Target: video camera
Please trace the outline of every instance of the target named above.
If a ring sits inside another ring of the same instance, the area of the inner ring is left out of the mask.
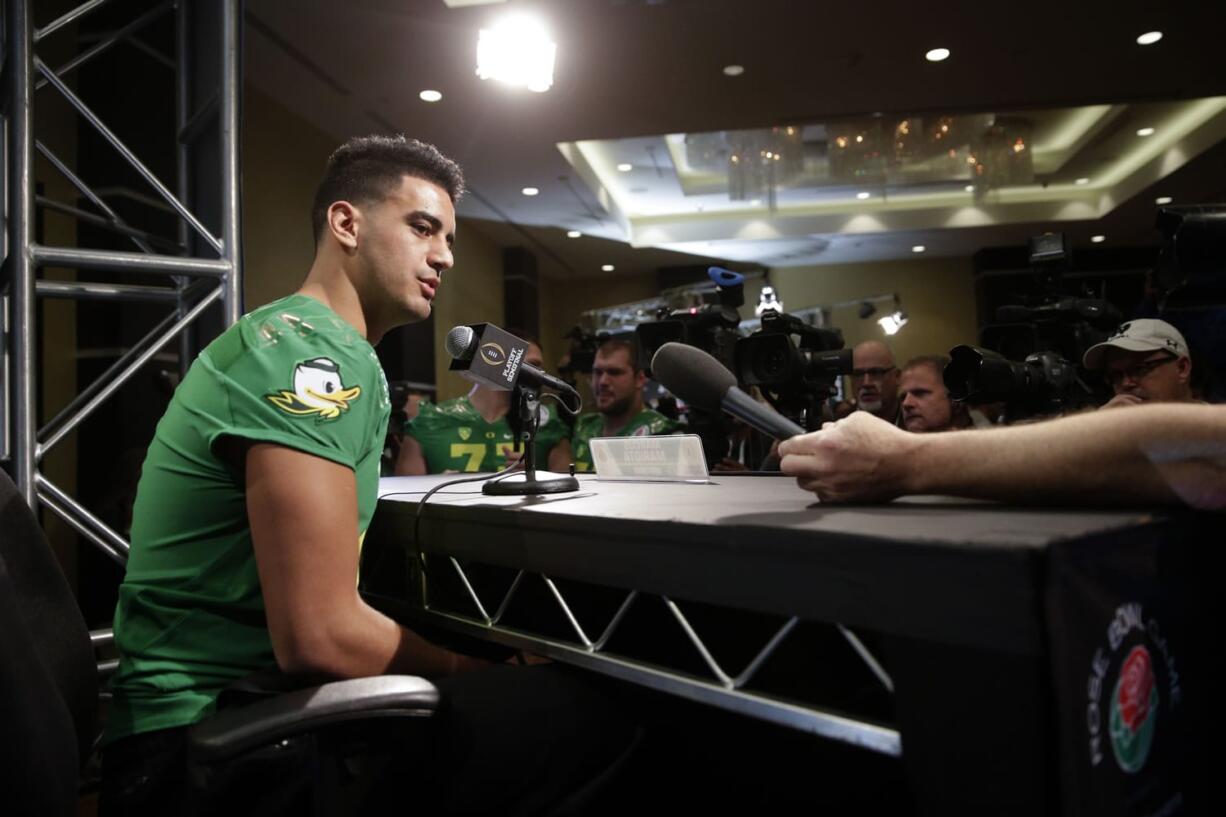
[[[655,321],[639,324],[636,329],[645,369],[649,372],[649,364],[658,348],[668,342],[680,342],[703,350],[715,357],[730,370],[734,370],[735,345],[740,336],[737,330],[740,320],[738,309],[744,302],[744,275],[713,266],[708,269],[708,276],[716,285],[716,301],[705,303],[701,306],[674,310],[662,308]]]
[[[562,337],[570,342],[567,360],[564,365],[559,366],[558,372],[568,381],[573,383],[575,374],[590,374],[599,345],[610,336],[605,333],[598,334],[576,324]]]
[[[996,322],[981,329],[980,347],[958,346],[953,349],[943,377],[951,397],[972,404],[1004,402],[1007,420],[1099,403],[1104,396],[1081,376],[1080,362],[1087,348],[1106,339],[1122,319],[1120,312],[1103,298],[1067,296],[1061,292],[1061,278],[1068,267],[1071,253],[1066,235],[1049,233],[1029,239],[1030,264],[1042,292],[1029,303],[1004,305],[996,310]]]
[[[739,382],[747,386],[757,386],[775,409],[811,431],[819,428],[822,420],[821,403],[835,391],[834,383],[839,376],[851,373],[853,366],[851,349],[845,349],[840,330],[813,327],[794,316],[768,309],[761,315],[761,328],[752,335],[738,340],[735,349],[735,371]],[[800,338],[798,343],[793,342],[793,336]]]

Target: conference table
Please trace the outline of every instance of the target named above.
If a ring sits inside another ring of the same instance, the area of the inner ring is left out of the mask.
[[[666,693],[899,759],[921,814],[1186,814],[1211,797],[1206,753],[1213,742],[1214,597],[1222,563],[1215,515],[1142,509],[1021,507],[940,497],[909,497],[878,505],[824,505],[785,476],[715,474],[708,483],[612,482],[583,474],[578,492],[532,497],[486,497],[477,482],[448,485],[421,503],[424,493],[456,477],[406,477],[381,479],[379,505],[364,542],[361,591],[372,602],[402,619],[542,655]]]

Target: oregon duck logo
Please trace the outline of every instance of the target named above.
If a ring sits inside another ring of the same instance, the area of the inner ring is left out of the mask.
[[[499,366],[507,360],[507,356],[505,350],[498,344],[494,342],[487,342],[480,347],[480,353],[483,360],[491,366]]]
[[[283,390],[278,393],[267,394],[266,398],[284,412],[299,416],[315,415],[320,420],[333,420],[349,409],[351,403],[361,395],[361,389],[357,386],[347,388],[343,386],[338,365],[327,357],[318,357],[299,364],[293,370],[293,390]]]

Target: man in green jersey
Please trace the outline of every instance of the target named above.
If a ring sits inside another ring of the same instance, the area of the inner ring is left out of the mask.
[[[380,456],[390,407],[386,383],[372,345],[394,326],[427,318],[443,273],[451,267],[456,221],[454,204],[464,188],[460,168],[432,146],[398,136],[351,139],[331,156],[311,212],[317,254],[297,293],[250,312],[202,351],[173,397],[147,453],[134,507],[131,549],[113,623],[120,658],[104,740],[102,814],[179,814],[198,807],[186,790],[186,728],[214,712],[222,689],[250,675],[270,672],[337,679],[396,673],[431,676],[450,702],[445,722],[454,738],[442,743],[413,793],[428,814],[452,811],[502,813],[569,794],[606,760],[611,744],[591,751],[550,731],[580,723],[593,734],[620,729],[606,700],[547,667],[499,667],[437,646],[368,605],[356,591],[361,538],[376,508]],[[513,734],[554,748],[515,752],[497,744]],[[558,718],[544,717],[558,702],[575,707]],[[487,728],[492,709],[503,721]]]
[[[422,402],[416,417],[407,424],[395,471],[397,475],[421,475],[430,473],[499,471],[522,456],[522,445],[517,443],[506,417],[511,405],[511,392],[477,386],[467,395],[438,403]],[[542,401],[535,445],[538,467],[564,471],[570,460],[569,429],[558,416],[556,410]],[[539,369],[544,367],[542,349],[530,340],[523,361]],[[514,336],[523,337],[522,333],[511,331]]]
[[[644,406],[642,393],[646,380],[646,375],[639,365],[637,348],[630,340],[610,339],[601,344],[596,353],[591,374],[591,381],[597,412],[581,415],[576,421],[572,437],[572,447],[576,471],[589,471],[594,467],[588,442],[595,437],[656,435],[673,433],[678,427],[676,423],[657,412]]]

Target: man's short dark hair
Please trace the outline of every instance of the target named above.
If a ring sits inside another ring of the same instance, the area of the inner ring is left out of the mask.
[[[390,194],[400,183],[403,176],[416,177],[438,185],[448,193],[453,203],[457,202],[465,191],[462,171],[456,163],[442,154],[435,146],[399,135],[390,136],[353,137],[334,151],[328,160],[324,175],[317,189],[312,208],[312,229],[315,242],[322,236],[328,208],[336,201],[348,201],[360,205],[380,200]]]
[[[634,340],[627,338],[609,338],[601,342],[597,350],[597,354],[607,356],[613,351],[620,349],[626,351],[632,370],[636,373],[642,370],[642,366],[640,362],[638,345]]]
[[[923,366],[931,367],[935,372],[939,378],[942,378],[944,370],[950,361],[949,357],[942,355],[921,355],[908,360],[901,368],[900,372],[904,372]]]

